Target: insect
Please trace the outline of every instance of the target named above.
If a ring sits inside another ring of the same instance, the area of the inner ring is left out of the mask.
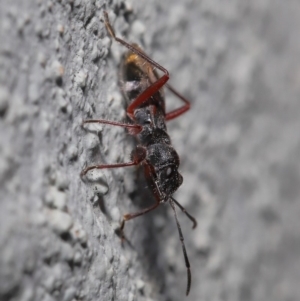
[[[127,115],[132,123],[124,123],[113,121],[99,119],[95,120],[85,120],[82,124],[95,123],[106,124],[126,128],[132,136],[133,135],[137,138],[138,144],[132,153],[132,161],[124,163],[92,165],[85,168],[81,173],[81,178],[91,170],[96,169],[107,169],[142,165],[146,176],[156,201],[152,206],[135,213],[124,214],[120,229],[123,236],[124,225],[127,221],[151,211],[158,207],[162,203],[169,202],[174,213],[187,271],[187,284],[186,295],[189,295],[191,284],[191,270],[182,232],[177,216],[175,205],[179,207],[193,223],[193,230],[197,225],[196,220],[173,198],[173,194],[183,182],[183,178],[178,171],[180,161],[177,153],[172,146],[170,138],[167,133],[166,122],[179,116],[190,109],[190,102],[181,95],[167,83],[169,76],[169,72],[143,52],[140,47],[135,44],[130,44],[116,36],[113,28],[109,20],[107,12],[104,10],[104,21],[107,31],[113,39],[127,48],[128,50],[123,59],[121,66],[121,76],[122,90],[128,104],[127,111]],[[163,87],[164,85],[184,103],[182,106],[166,114]],[[156,69],[162,71],[163,75],[159,77]]]

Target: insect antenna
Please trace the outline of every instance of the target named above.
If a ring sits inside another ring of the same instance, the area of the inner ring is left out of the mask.
[[[178,230],[180,241],[181,241],[184,258],[187,271],[187,283],[186,296],[189,294],[191,285],[191,274],[190,265],[186,250],[184,242],[184,240],[180,224],[179,223],[177,216],[176,207],[175,209],[174,200],[178,206],[178,203],[171,197],[169,200],[169,202],[174,212],[174,214]]]
[[[176,205],[181,209],[183,213],[185,213],[188,218],[193,222],[193,225],[192,229],[195,229],[197,227],[197,223],[196,219],[187,212],[185,208],[172,197],[171,198]]]

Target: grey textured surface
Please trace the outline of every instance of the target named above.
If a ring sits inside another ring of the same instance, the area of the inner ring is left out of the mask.
[[[123,130],[105,126],[94,127],[94,131],[83,131],[79,125],[84,118],[96,117],[122,121],[125,117],[124,104],[117,85],[117,67],[124,49],[110,41],[101,20],[103,1],[84,0],[39,1],[1,0],[0,8],[0,300],[86,300],[184,300],[186,273],[175,223],[170,208],[162,206],[153,213],[129,222],[125,229],[129,242],[122,247],[116,232],[123,213],[134,212],[151,200],[151,195],[139,179],[140,172],[133,168],[96,172],[89,175],[90,181],[81,182],[79,174],[84,165],[99,162],[127,161],[134,143]],[[185,181],[175,198],[197,217],[199,225],[195,231],[190,230],[190,222],[180,213],[180,218],[192,267],[193,282],[189,300],[291,301],[300,299],[300,221],[299,216],[300,168],[299,164],[300,92],[300,10],[298,1],[255,0],[251,1],[190,0],[180,1],[109,1],[107,9],[118,34],[130,41],[137,42],[156,60],[170,70],[172,84],[192,101],[192,110],[180,118],[171,122],[169,128],[173,142],[181,157],[181,170]],[[180,104],[168,95],[167,103]]]

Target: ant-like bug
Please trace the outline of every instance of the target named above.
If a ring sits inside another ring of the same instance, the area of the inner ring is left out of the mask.
[[[107,124],[127,128],[130,134],[136,136],[139,143],[136,148],[132,153],[132,161],[124,163],[95,165],[85,168],[81,173],[81,178],[89,171],[95,169],[115,168],[133,166],[140,164],[144,166],[145,175],[149,182],[156,200],[156,203],[150,207],[138,212],[124,215],[120,230],[124,239],[123,233],[125,222],[129,220],[149,212],[158,207],[160,203],[169,202],[173,210],[178,230],[181,243],[187,271],[187,284],[186,295],[188,295],[191,287],[191,274],[190,265],[186,251],[184,240],[180,225],[177,216],[175,205],[179,207],[193,223],[193,229],[197,226],[197,222],[172,196],[178,188],[183,183],[183,178],[178,171],[180,161],[177,153],[172,146],[170,138],[167,132],[165,121],[173,119],[179,116],[190,109],[190,103],[182,96],[170,86],[166,84],[169,78],[169,72],[163,67],[149,57],[135,44],[130,44],[116,36],[114,30],[109,21],[108,14],[104,10],[104,21],[107,31],[113,39],[126,47],[129,51],[125,54],[124,59],[121,65],[121,76],[122,90],[128,103],[127,114],[134,124],[129,124],[106,120],[85,120],[82,124],[93,123]],[[162,89],[164,85],[181,100],[185,103],[183,106],[168,113],[165,112],[165,101]],[[160,78],[154,68],[161,70],[165,74]]]

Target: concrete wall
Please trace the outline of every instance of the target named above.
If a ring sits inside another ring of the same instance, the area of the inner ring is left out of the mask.
[[[171,84],[191,100],[193,110],[168,124],[173,143],[181,158],[181,171],[185,181],[174,197],[198,219],[198,228],[192,232],[190,221],[179,212],[180,219],[192,268],[193,282],[190,295],[186,300],[217,301],[221,300],[266,301],[299,300],[300,258],[300,207],[299,203],[300,181],[300,141],[299,137],[300,119],[300,41],[299,36],[300,10],[298,1],[255,0],[251,1],[190,0],[180,1],[157,1],[33,0],[1,0],[0,5],[0,271],[0,300],[47,300],[102,300],[148,300],[185,300],[186,272],[174,218],[168,204],[147,215],[128,222],[125,231],[128,241],[122,244],[116,232],[124,213],[137,211],[154,200],[141,179],[142,171],[135,168],[107,170],[92,173],[84,183],[78,176],[83,167],[98,162],[122,162],[128,160],[135,143],[124,130],[107,126],[95,126],[86,131],[80,126],[83,119],[96,117],[120,121],[125,120],[125,106],[117,84],[118,65],[124,48],[111,42],[101,20],[105,3],[117,33],[130,41],[137,42],[156,60],[171,71]],[[168,109],[181,104],[172,95],[167,94]]]

